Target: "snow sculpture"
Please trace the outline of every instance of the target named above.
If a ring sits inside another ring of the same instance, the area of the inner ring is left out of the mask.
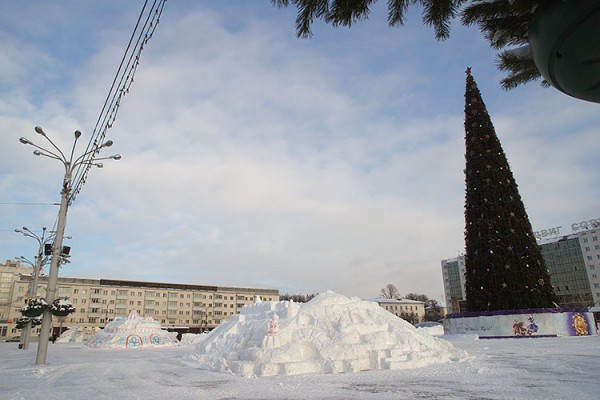
[[[140,317],[135,309],[130,312],[129,317],[117,317],[106,326],[102,331],[97,333],[87,342],[87,346],[93,348],[122,348],[171,347],[179,345],[176,332],[171,332],[161,329],[160,323],[151,317]]]
[[[460,360],[467,356],[464,352],[455,348],[448,342],[419,331],[407,322],[386,311],[376,303],[348,297],[327,291],[317,296],[308,303],[278,302],[264,302],[244,307],[239,314],[222,323],[197,345],[194,353],[189,354],[184,358],[200,363],[200,368],[246,376],[294,375],[312,373],[337,373],[384,369],[390,370],[411,368]]]

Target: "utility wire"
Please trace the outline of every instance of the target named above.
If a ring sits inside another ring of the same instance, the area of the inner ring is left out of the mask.
[[[74,172],[73,179],[73,189],[69,199],[69,203],[73,202],[85,183],[93,161],[105,139],[106,131],[113,126],[119,109],[122,97],[128,94],[140,61],[141,54],[145,46],[151,38],[160,20],[166,0],[154,0],[152,5],[147,11],[148,0],[146,0],[143,6],[120,64],[89,141],[84,154],[90,152]],[[139,26],[145,15],[146,17],[142,27],[138,30]],[[130,46],[135,41],[134,47]]]
[[[44,203],[26,202],[0,202],[0,205],[29,205],[27,206],[36,205],[50,205],[57,206],[61,204],[59,203]]]

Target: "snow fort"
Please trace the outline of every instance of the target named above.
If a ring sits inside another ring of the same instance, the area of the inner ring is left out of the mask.
[[[202,341],[196,345],[195,352],[185,356],[186,360],[196,361],[202,369],[231,373],[245,377],[306,374],[311,373],[337,373],[384,369],[391,370],[416,368],[428,365],[462,360],[467,356],[465,352],[455,348],[448,342],[419,331],[407,322],[381,308],[377,303],[348,297],[328,291],[303,304],[285,301],[258,303],[244,307],[239,314],[222,323]]]
[[[136,310],[132,310],[128,317],[117,317],[112,321],[101,331],[95,334],[86,344],[90,348],[129,348],[168,347],[178,346],[179,342],[176,337],[177,333],[161,329],[160,322],[155,320],[151,317],[140,317]]]

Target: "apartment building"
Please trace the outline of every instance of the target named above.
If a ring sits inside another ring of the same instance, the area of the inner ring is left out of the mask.
[[[136,309],[139,315],[152,317],[161,322],[163,328],[175,331],[196,333],[212,329],[232,315],[237,314],[245,305],[254,303],[257,295],[264,301],[279,301],[279,291],[274,289],[264,289],[185,284],[139,281],[59,277],[57,287],[57,297],[68,297],[77,311],[63,318],[53,317],[53,331],[56,333],[67,328],[101,328],[117,316],[127,316],[132,309]],[[31,267],[26,273],[14,274],[11,285],[6,284],[9,301],[8,311],[1,323],[5,337],[20,333],[15,329],[15,320],[21,316],[20,309],[25,303],[31,279]],[[47,277],[39,277],[38,295],[44,298],[47,284]]]
[[[20,261],[7,260],[4,264],[0,263],[0,341],[5,337],[11,334],[8,321],[11,319],[11,312],[17,304],[13,304],[14,292],[14,282],[18,280],[21,274],[32,274],[32,268],[27,266],[23,266]],[[20,306],[22,302],[17,305]]]

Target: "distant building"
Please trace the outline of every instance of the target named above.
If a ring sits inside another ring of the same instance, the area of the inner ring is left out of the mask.
[[[425,319],[428,321],[438,321],[444,319],[447,314],[447,308],[444,304],[438,303],[434,306],[429,306],[425,307]]]
[[[584,306],[589,307],[600,304],[600,229],[595,224],[586,226],[590,229],[578,230],[568,235],[549,238],[543,238],[538,242],[543,257],[550,275],[550,282],[557,297],[557,304],[561,307],[571,307]],[[464,255],[454,258],[441,261],[446,303],[448,307],[448,313],[454,313],[462,311],[461,304],[465,299],[465,270]],[[573,224],[574,227],[581,224]]]
[[[7,260],[5,264],[0,263],[0,341],[7,336],[13,336],[15,332],[10,332],[8,320],[9,321],[11,317],[11,310],[17,307],[21,307],[24,302],[13,303],[13,299],[19,296],[14,291],[14,282],[20,279],[20,274],[31,274],[32,269],[33,268],[21,265],[20,261],[15,261]]]
[[[600,281],[599,277],[600,271],[600,229],[593,229],[551,239],[545,239],[539,243],[547,267],[550,272],[550,278],[559,305],[563,307],[584,306],[590,306],[597,305],[600,301]]]
[[[139,315],[152,317],[161,322],[163,328],[176,331],[197,333],[214,328],[221,322],[238,313],[244,305],[255,303],[255,296],[260,296],[263,301],[279,301],[279,291],[275,289],[264,289],[185,284],[139,281],[59,277],[57,287],[57,297],[68,297],[77,311],[63,318],[53,317],[52,324],[54,333],[67,328],[101,328],[117,316],[127,316],[132,309],[136,309]],[[24,306],[31,278],[32,268],[15,267],[12,262],[8,268],[1,264],[0,299],[4,299],[3,317],[0,321],[0,338],[19,334],[15,327],[15,319],[21,316],[20,309]],[[47,277],[39,277],[38,295],[44,298],[47,284]],[[40,332],[37,326],[33,332]]]
[[[407,299],[392,299],[379,297],[368,300],[378,303],[383,308],[395,315],[408,321],[414,324],[424,321],[425,315],[425,304],[424,302]]]
[[[455,258],[444,260],[441,261],[444,286],[445,300],[447,307],[447,313],[456,313],[461,311],[460,302],[465,300],[465,256],[459,256]]]

